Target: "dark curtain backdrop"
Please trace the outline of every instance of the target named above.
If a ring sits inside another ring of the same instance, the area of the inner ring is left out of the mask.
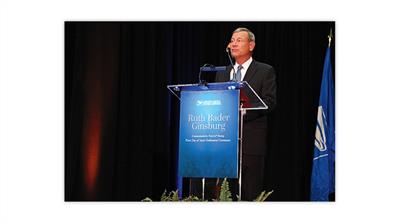
[[[176,166],[177,162],[179,102],[166,89],[167,84],[197,83],[199,67],[206,63],[217,65],[225,65],[229,64],[225,48],[230,39],[232,31],[238,27],[247,27],[255,33],[256,39],[254,59],[274,66],[277,74],[277,107],[269,117],[270,133],[268,137],[269,149],[267,160],[265,190],[275,190],[269,200],[276,201],[300,201],[309,200],[311,172],[317,110],[323,63],[328,42],[327,35],[335,26],[335,22],[122,22],[65,22],[65,201],[97,200],[102,201],[137,201],[148,197],[158,200],[165,189],[169,191],[176,189]],[[334,39],[332,45],[332,56],[334,69]],[[207,74],[207,79],[212,82],[212,75]]]

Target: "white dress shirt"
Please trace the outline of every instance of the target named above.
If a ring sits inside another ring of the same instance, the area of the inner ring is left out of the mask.
[[[240,81],[244,80],[245,75],[248,68],[253,60],[251,56],[247,61],[242,64],[243,68],[241,70],[241,80],[237,80]],[[231,70],[230,75],[230,80],[234,79],[233,78],[234,71],[235,70],[236,72],[237,71],[239,64],[236,62],[234,66],[234,69]]]

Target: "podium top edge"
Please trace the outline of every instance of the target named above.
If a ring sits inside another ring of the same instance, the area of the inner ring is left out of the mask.
[[[173,87],[171,88],[176,87],[190,87],[194,86],[211,85],[220,85],[233,84],[237,85],[238,84],[246,84],[248,85],[247,81],[235,82],[237,81],[230,81],[228,82],[215,82],[203,84],[195,83],[197,84],[181,84],[167,85],[168,88]]]

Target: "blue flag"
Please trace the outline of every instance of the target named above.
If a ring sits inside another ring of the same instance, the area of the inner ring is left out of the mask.
[[[334,83],[332,77],[332,70],[330,58],[330,47],[328,47],[326,53],[324,64],[320,94],[315,137],[313,164],[311,183],[311,201],[329,201],[329,194],[335,192],[335,111],[334,88]]]

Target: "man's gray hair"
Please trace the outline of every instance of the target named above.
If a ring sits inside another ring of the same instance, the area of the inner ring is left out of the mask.
[[[255,35],[248,29],[243,27],[239,27],[241,28],[237,28],[236,31],[235,29],[233,33],[240,32],[246,32],[248,33],[249,41],[254,41],[255,43]]]

